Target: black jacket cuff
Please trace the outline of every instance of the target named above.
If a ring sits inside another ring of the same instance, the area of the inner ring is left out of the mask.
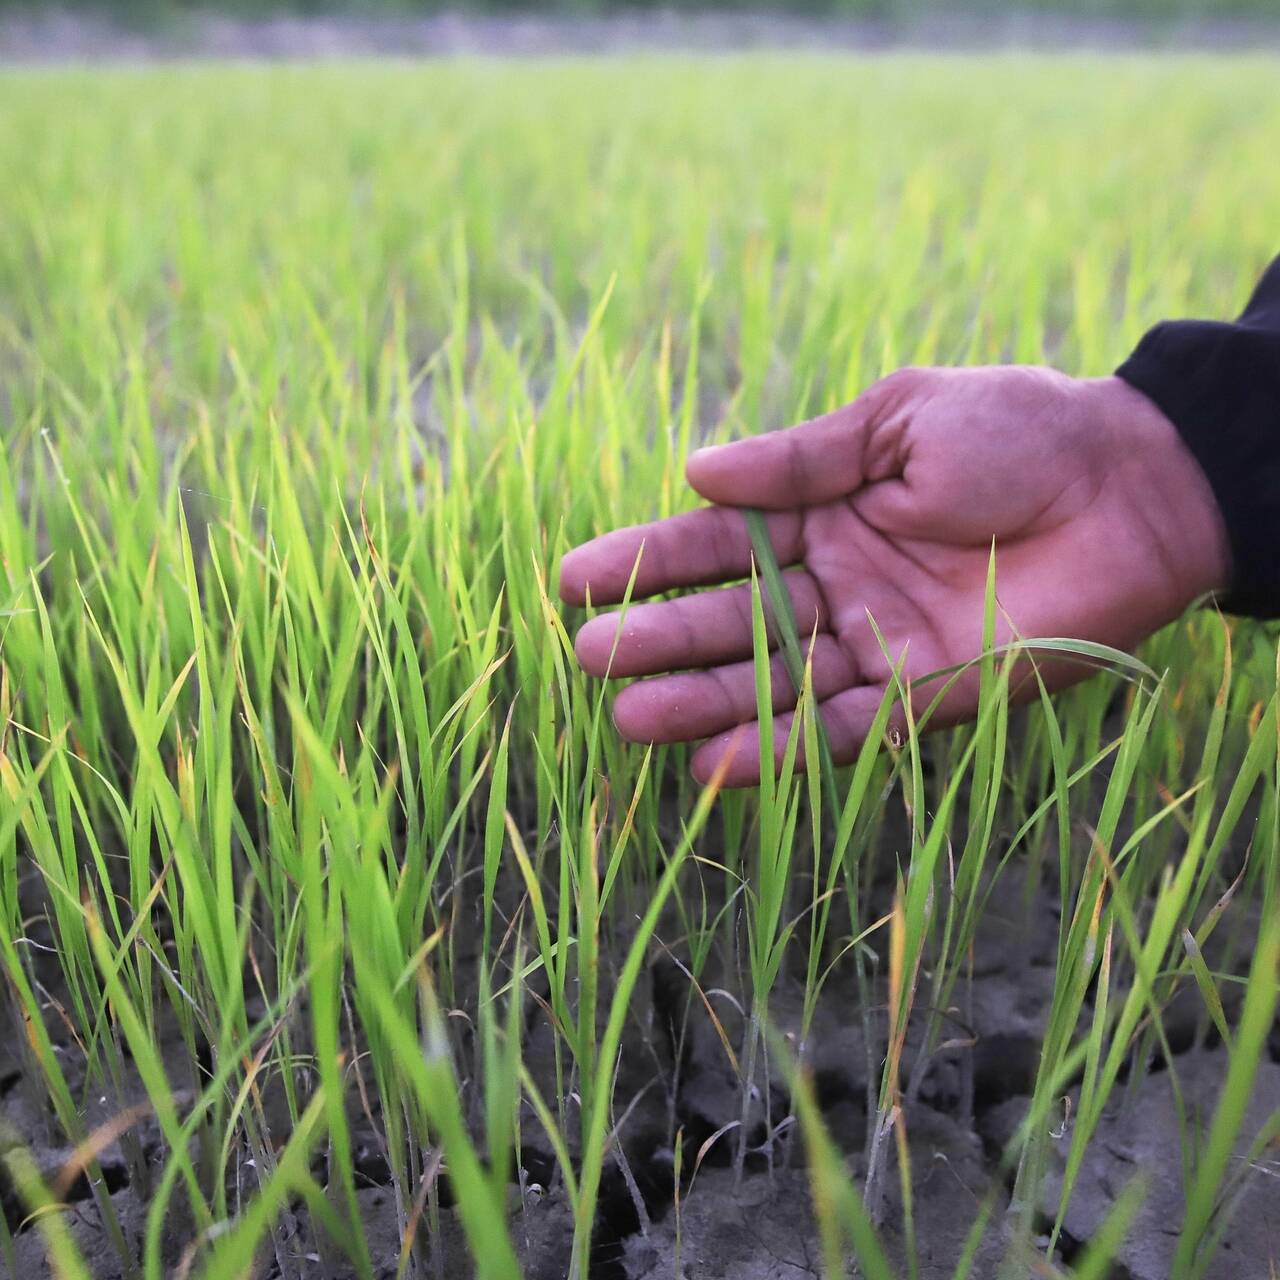
[[[1219,601],[1226,611],[1262,618],[1280,618],[1280,258],[1270,266],[1243,315],[1234,323],[1195,321],[1163,322],[1148,332],[1116,374],[1150,398],[1170,419],[1205,472],[1223,515],[1233,560],[1230,591]]]

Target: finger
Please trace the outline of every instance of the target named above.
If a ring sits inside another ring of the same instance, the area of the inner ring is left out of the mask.
[[[708,669],[660,676],[628,686],[619,693],[614,704],[614,723],[622,736],[636,742],[663,743],[707,738],[757,717],[754,661],[748,660]],[[858,676],[853,660],[830,635],[818,635],[811,651],[812,679],[816,698],[823,700],[857,682]],[[773,656],[770,665],[773,710],[791,710],[798,699],[781,654]]]
[[[624,599],[633,571],[637,574],[632,596],[637,600],[669,589],[711,584],[749,575],[752,545],[742,512],[728,508],[712,506],[663,520],[608,532],[566,553],[560,567],[560,595],[569,604],[585,604],[589,594],[593,604],[616,604]],[[776,557],[785,565],[801,559],[801,520],[793,514],[770,516],[769,529]]]
[[[835,764],[846,764],[854,759],[873,723],[884,693],[883,687],[868,685],[848,689],[818,704]],[[692,772],[698,781],[706,784],[728,756],[729,760],[723,782],[724,787],[752,786],[760,780],[760,725],[754,720],[711,738],[694,752],[691,763]],[[787,712],[775,718],[773,728],[774,769],[780,767],[786,749],[794,715]],[[890,715],[890,728],[904,733],[905,719],[899,706]],[[803,737],[797,751],[797,768],[804,765]]]
[[[633,676],[723,664],[749,657],[753,650],[751,616],[751,588],[749,583],[669,601],[632,606],[623,613],[604,614],[586,623],[579,631],[574,645],[580,664],[591,675]],[[795,612],[797,631],[804,636],[827,629],[827,613],[817,588],[809,574],[797,570],[783,575]],[[769,626],[770,642],[775,643],[773,626]]]
[[[849,405],[798,426],[733,443],[698,450],[688,459],[687,476],[691,485],[707,499],[721,504],[779,509],[828,502],[850,494],[871,479],[883,479],[894,473],[897,462],[894,449],[871,449],[872,429],[900,406],[912,383],[906,372],[878,383]]]
[[[853,763],[880,709],[885,685],[868,685],[851,688],[820,701],[818,707],[834,762],[838,765]],[[695,778],[706,783],[726,756],[732,757],[722,785],[729,787],[750,786],[760,781],[759,721],[754,720],[711,738],[694,752],[691,765]],[[966,673],[944,690],[934,681],[910,687],[912,711],[919,732],[929,733],[973,720],[977,710],[980,680],[977,672]],[[783,760],[794,715],[786,713],[775,717],[773,750],[775,772]],[[900,700],[889,712],[885,733],[902,742],[909,728]],[[803,737],[797,749],[797,768],[804,764]],[[1030,700],[1030,691],[1016,697],[1017,701]]]

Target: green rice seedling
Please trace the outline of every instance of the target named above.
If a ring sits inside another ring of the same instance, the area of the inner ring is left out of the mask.
[[[584,1131],[583,1160],[575,1225],[572,1276],[588,1275],[590,1238],[597,1191],[607,1143],[607,1083],[612,1079],[628,1006],[641,970],[648,942],[667,898],[674,888],[679,871],[713,804],[720,785],[721,775],[713,778],[704,792],[664,872],[628,950],[610,1006],[596,1068],[598,1076],[593,1093],[594,1104]]]
[[[764,1108],[765,1142],[771,1148],[772,1118],[767,1103],[769,1093],[767,1076],[761,1089],[756,1082],[768,1019],[769,995],[775,983],[796,922],[783,920],[790,895],[790,877],[803,791],[796,773],[797,755],[808,704],[802,701],[789,729],[776,778],[771,769],[763,769],[759,787],[757,855],[747,887],[747,948],[751,993],[742,1049],[742,1100],[735,1156],[735,1177],[741,1181],[752,1125],[752,1104],[758,1093],[767,1101]],[[760,583],[752,570],[752,623],[759,755],[762,761],[772,760],[776,749],[768,638]],[[807,684],[803,675],[796,691],[803,692]]]
[[[763,1132],[781,1210],[834,1276],[855,1253],[864,1274],[922,1273],[941,1246],[956,1277],[984,1275],[999,1244],[1011,1273],[1100,1274],[1150,1237],[1149,1199],[1126,1189],[1068,1266],[1061,1256],[1115,1125],[1160,1082],[1182,1223],[1169,1274],[1210,1275],[1237,1220],[1248,1227],[1276,1129],[1253,1100],[1270,1083],[1278,817],[1274,638],[1266,627],[1192,615],[1150,639],[1135,659],[1058,638],[1000,645],[999,580],[990,579],[977,724],[931,734],[929,706],[958,671],[908,683],[899,656],[867,743],[848,767],[831,767],[799,634],[757,520],[753,624],[760,723],[773,713],[766,649],[781,653],[800,709],[780,738],[781,777],[733,795],[691,781],[685,746],[624,744],[610,726],[611,691],[581,676],[570,639],[582,616],[555,602],[559,556],[586,536],[684,511],[689,449],[834,408],[901,362],[1049,362],[1075,374],[1103,374],[1156,319],[1231,314],[1271,251],[1280,187],[1269,146],[1280,120],[1275,71],[1265,57],[835,57],[798,54],[433,63],[8,69],[0,79],[0,390],[0,1014],[0,1089],[13,1130],[0,1253],[8,1269],[145,1276],[526,1274],[557,1249],[581,1278],[616,1264],[629,1212],[658,1258],[692,1269],[707,1218],[738,1211],[713,1165],[731,1143],[744,1197],[760,1191],[747,1156]],[[983,1039],[1011,1029],[1033,1055],[1007,1150],[982,1156],[961,1237],[937,1246],[944,1167],[927,1149],[927,1107],[974,1139]],[[1095,681],[1051,698],[1034,684],[1037,663],[1069,657],[1107,668]],[[675,974],[675,1008],[659,1007],[654,963]],[[993,963],[1019,996],[991,995]]]
[[[1250,970],[1236,1040],[1230,1044],[1230,1065],[1208,1136],[1208,1142],[1188,1193],[1187,1213],[1174,1262],[1174,1275],[1203,1276],[1212,1252],[1202,1248],[1226,1181],[1227,1166],[1240,1131],[1253,1079],[1264,1054],[1266,1036],[1274,1021],[1280,994],[1280,918],[1273,896],[1265,901],[1254,964]],[[1272,1133],[1276,1133],[1280,1115],[1271,1116]]]
[[[868,1153],[875,1139],[871,1101],[875,1071],[870,996],[862,945],[867,935],[880,926],[862,921],[860,880],[864,871],[853,838],[854,827],[864,810],[872,770],[900,686],[897,679],[902,661],[900,657],[864,743],[843,799],[822,720],[814,711],[810,666],[802,651],[790,600],[784,585],[762,513],[753,510],[745,513],[755,555],[765,578],[788,673],[798,700],[796,725],[802,726],[805,745],[805,769],[812,828],[813,890],[804,1001],[800,1031],[801,1063],[818,996],[831,966],[820,976],[817,968],[822,961],[830,901],[836,891],[836,876],[843,876],[851,934],[848,947],[854,954],[867,1071],[868,1125]],[[762,759],[766,716],[771,716],[771,695],[764,684],[767,662],[758,633],[755,638]],[[823,802],[831,819],[840,814],[822,895],[818,890],[822,843]],[[768,695],[770,707],[765,710],[761,701]],[[740,1135],[740,1154],[746,1134]]]
[[[59,1280],[87,1280],[89,1274],[58,1212],[59,1203],[45,1184],[25,1147],[8,1134],[4,1134],[3,1163],[7,1179],[18,1192],[28,1216],[23,1226],[34,1222],[46,1240],[51,1273]],[[7,1223],[3,1229],[6,1260],[11,1270],[15,1269],[12,1238]]]

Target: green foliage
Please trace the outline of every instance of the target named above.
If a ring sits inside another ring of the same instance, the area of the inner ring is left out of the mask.
[[[376,1273],[354,1147],[369,1129],[390,1170],[402,1275],[432,1275],[450,1248],[496,1278],[521,1269],[520,1151],[535,1139],[554,1153],[578,1277],[585,1277],[602,1178],[621,1157],[628,1107],[653,1074],[645,965],[658,953],[679,958],[698,1012],[707,988],[743,975],[741,1036],[718,1024],[750,1119],[758,1081],[789,1080],[796,1161],[806,1159],[827,1272],[852,1248],[869,1276],[912,1271],[910,1114],[922,1072],[971,994],[973,942],[993,900],[1049,893],[1062,903],[1043,1059],[1025,1124],[1004,1157],[1016,1196],[980,1206],[956,1275],[971,1274],[988,1223],[1025,1259],[1048,1201],[1057,1235],[1102,1117],[1163,1043],[1169,1002],[1189,993],[1222,1036],[1228,1068],[1211,1116],[1184,1118],[1186,1220],[1173,1274],[1203,1276],[1226,1227],[1241,1169],[1280,1129],[1250,1127],[1247,1104],[1277,1005],[1279,785],[1273,636],[1202,613],[1153,638],[1137,663],[1075,645],[1116,669],[1065,697],[1011,710],[1012,651],[984,653],[978,725],[929,738],[876,736],[851,770],[829,768],[807,696],[804,635],[784,639],[803,702],[780,777],[749,796],[697,791],[681,749],[627,747],[610,731],[608,693],[579,674],[554,586],[560,553],[589,534],[689,506],[681,469],[690,446],[815,415],[902,362],[1044,361],[1102,374],[1156,318],[1230,312],[1272,251],[1280,203],[1280,88],[1266,60],[762,57],[5,73],[0,90],[0,406],[0,964],[23,1067],[47,1096],[53,1126],[85,1168],[105,1237],[128,1275],[167,1275],[174,1232],[190,1276],[237,1277],[269,1256],[283,1275]],[[808,1032],[838,982],[858,994],[869,1068],[867,1142],[858,1179],[826,1131],[809,1076]],[[34,1134],[3,1135],[5,1164],[62,1275],[81,1275],[74,1224],[25,1150]],[[104,1142],[116,1142],[149,1209],[141,1226],[121,1221],[97,1169]],[[1101,1276],[1137,1213],[1142,1187],[1124,1194],[1078,1266]],[[799,991],[796,1037],[775,1038],[772,1000]],[[761,641],[778,569],[762,555],[755,601]],[[905,1231],[877,1236],[896,1175]],[[85,1118],[96,1097],[124,1121],[108,1135]],[[986,622],[999,602],[997,547]]]

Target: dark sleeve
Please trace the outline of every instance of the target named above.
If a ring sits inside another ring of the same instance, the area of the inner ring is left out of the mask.
[[[1233,323],[1187,320],[1161,323],[1147,333],[1129,359],[1116,370],[1119,376],[1151,399],[1173,423],[1207,475],[1225,521],[1233,560],[1231,588],[1220,605],[1231,612],[1262,618],[1280,618],[1280,261],[1278,257],[1266,272],[1240,318]]]

